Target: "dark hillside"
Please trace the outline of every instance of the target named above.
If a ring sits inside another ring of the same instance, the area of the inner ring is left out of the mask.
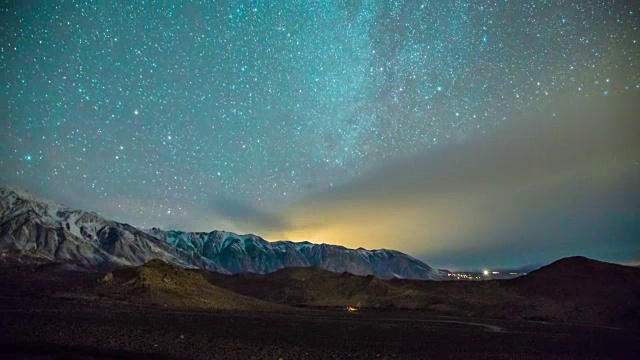
[[[568,308],[571,315],[579,318],[582,322],[615,324],[621,326],[640,327],[640,269],[633,267],[603,262],[582,257],[569,257],[557,261],[525,276],[505,282],[505,287],[531,298],[542,298],[563,304]]]
[[[251,298],[217,287],[209,283],[200,273],[185,269],[154,259],[141,266],[118,269],[104,276],[95,291],[105,297],[137,303],[141,303],[171,308],[182,308],[220,310],[243,310],[260,311],[284,309],[282,306]]]

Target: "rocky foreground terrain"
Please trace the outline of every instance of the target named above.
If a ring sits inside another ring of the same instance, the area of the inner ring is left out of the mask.
[[[244,274],[228,276],[212,273],[205,274],[213,284],[238,293],[268,301],[296,306],[313,307],[338,307],[351,306],[382,309],[408,309],[426,311],[444,315],[520,320],[525,320],[593,324],[640,329],[640,269],[602,262],[581,257],[572,257],[560,260],[517,279],[472,282],[444,281],[381,280],[372,276],[362,277],[346,273],[338,274],[311,268],[291,268],[264,275],[254,274]]]
[[[451,281],[387,280],[345,273],[339,274],[316,268],[287,268],[268,274],[249,274],[227,275],[195,269],[185,269],[157,259],[136,267],[125,267],[109,271],[100,271],[67,263],[52,263],[45,259],[27,256],[22,253],[18,257],[6,255],[2,258],[3,282],[7,295],[17,290],[20,297],[33,297],[101,304],[115,304],[185,310],[275,312],[294,312],[303,309],[343,309],[349,306],[364,310],[411,310],[446,316],[524,321],[539,321],[607,326],[634,329],[640,329],[640,269],[578,257],[562,259],[520,278],[513,279],[472,282]]]
[[[85,294],[89,296],[95,295],[99,297],[112,299],[139,305],[156,306],[174,309],[197,309],[239,311],[275,311],[287,308],[279,305],[243,295],[212,285],[198,272],[185,270],[156,259],[149,262],[142,266],[117,269],[105,275],[94,288],[81,289],[76,293],[66,294],[72,297]]]
[[[637,309],[638,270],[581,258],[564,259],[516,280],[476,282],[385,280],[308,268],[284,269],[271,274],[226,275],[186,269],[157,260],[139,266],[103,271],[67,263],[56,263],[22,253],[0,257],[0,359],[136,359],[143,358],[178,359],[378,359],[634,359],[640,349]],[[601,277],[569,288],[554,276],[559,271],[570,273],[569,269],[581,270],[580,274],[597,270]],[[596,300],[590,291],[608,278],[611,286],[603,289]],[[358,311],[344,311],[345,304],[359,306]]]

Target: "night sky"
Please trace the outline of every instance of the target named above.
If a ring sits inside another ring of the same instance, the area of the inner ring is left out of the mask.
[[[222,1],[185,2],[167,1],[0,1],[0,122],[0,182],[20,186],[41,196],[138,226],[204,231],[216,229],[256,233],[270,239],[308,240],[356,247],[400,249],[434,265],[453,268],[521,265],[547,262],[566,255],[584,255],[610,261],[633,262],[640,258],[640,2],[632,1]]]

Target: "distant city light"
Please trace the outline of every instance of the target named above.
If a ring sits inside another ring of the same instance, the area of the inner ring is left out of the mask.
[[[489,275],[490,271],[489,273],[489,270],[483,270],[483,274],[486,276]]]

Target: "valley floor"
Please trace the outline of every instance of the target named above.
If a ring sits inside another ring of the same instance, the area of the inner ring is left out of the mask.
[[[89,305],[73,301],[34,299],[7,296],[0,298],[0,359],[131,359],[148,358],[171,359],[633,359],[640,351],[640,333],[636,331],[572,325],[565,325],[432,316],[422,312],[404,311],[364,311],[349,313],[339,310],[308,310],[289,313],[241,313],[173,311],[164,309],[123,307],[115,305]]]

